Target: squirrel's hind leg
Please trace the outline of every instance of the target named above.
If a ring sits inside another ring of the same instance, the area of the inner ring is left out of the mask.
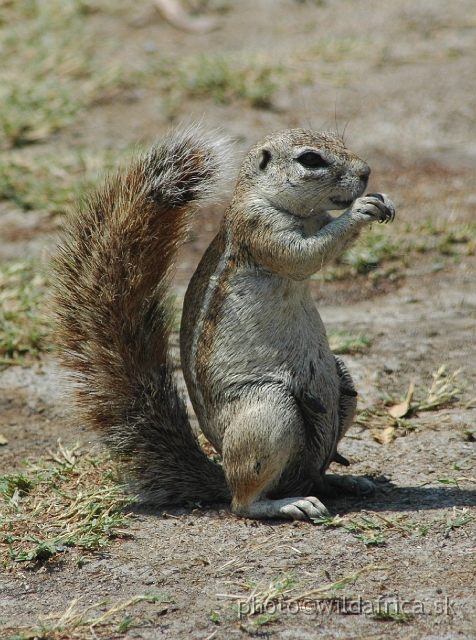
[[[334,474],[325,474],[322,478],[317,489],[318,494],[336,498],[344,494],[352,495],[356,497],[366,497],[372,495],[375,491],[375,484],[363,476],[344,475]]]
[[[320,481],[318,486],[313,489],[320,495],[336,497],[343,494],[349,494],[358,497],[364,497],[373,494],[375,490],[375,485],[369,480],[362,476],[358,476],[331,474],[325,474]],[[357,395],[352,378],[343,360],[339,356],[335,356],[337,372],[340,379],[340,388],[341,392],[340,396],[339,407],[340,429],[339,440],[343,437],[352,423],[356,411],[357,403]],[[344,457],[344,464],[347,462]]]
[[[249,393],[242,394],[239,401],[233,403],[233,414],[225,431],[223,442],[223,465],[228,483],[232,492],[232,512],[243,517],[256,518],[281,517],[302,520],[328,515],[326,507],[315,497],[292,497],[276,500],[266,498],[276,487],[285,469],[289,470],[289,465],[296,466],[296,475],[305,475],[304,468],[303,452],[305,444],[302,418],[292,397],[280,388],[271,385],[267,387],[250,388]]]
[[[339,407],[340,427],[339,440],[343,437],[352,423],[356,412],[357,404],[357,393],[351,376],[343,360],[338,356],[334,356],[336,364],[336,368],[340,381],[340,394]]]

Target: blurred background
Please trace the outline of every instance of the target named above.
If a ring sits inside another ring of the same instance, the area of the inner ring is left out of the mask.
[[[397,223],[390,228],[376,226],[354,250],[314,278],[315,295],[325,302],[349,302],[381,294],[401,285],[409,272],[424,277],[455,266],[474,254],[476,193],[474,183],[476,159],[476,7],[472,0],[449,3],[442,0],[182,0],[0,0],[0,268],[3,299],[7,301],[0,331],[0,356],[6,360],[37,354],[48,329],[41,312],[44,258],[66,211],[107,172],[128,161],[135,149],[145,148],[175,124],[201,119],[206,126],[219,127],[236,140],[236,158],[271,130],[288,127],[312,127],[341,133],[349,147],[372,165],[371,191],[387,191],[398,207]],[[193,268],[218,226],[220,209],[206,210],[182,256],[177,275],[178,291],[183,291]],[[30,328],[18,329],[30,317]]]

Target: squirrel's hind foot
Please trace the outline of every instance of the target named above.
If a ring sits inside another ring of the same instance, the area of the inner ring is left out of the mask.
[[[372,495],[375,491],[375,485],[369,480],[362,476],[331,474],[325,474],[322,479],[322,483],[319,488],[319,493],[329,496],[337,497],[343,494],[350,494],[359,497],[366,497]]]
[[[282,517],[297,520],[309,521],[311,519],[330,515],[326,507],[315,497],[309,496],[307,497],[294,497],[276,500],[262,499],[242,507],[234,506],[233,511],[238,515],[242,517],[255,518],[259,519],[264,518]]]

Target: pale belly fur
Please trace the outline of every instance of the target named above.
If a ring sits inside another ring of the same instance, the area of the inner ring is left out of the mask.
[[[226,297],[221,318],[217,325],[214,343],[207,369],[207,378],[202,382],[224,398],[232,396],[235,387],[251,386],[266,383],[284,387],[295,396],[306,391],[318,397],[328,411],[326,418],[330,431],[338,430],[339,379],[336,370],[334,357],[329,347],[322,321],[311,297],[308,281],[295,281],[268,273],[258,278],[255,273],[240,272],[234,276],[229,288],[234,292]],[[221,442],[226,426],[203,408],[199,409],[201,426],[207,438],[217,446]]]

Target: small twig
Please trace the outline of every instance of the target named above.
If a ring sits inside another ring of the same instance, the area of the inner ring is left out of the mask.
[[[193,33],[207,33],[220,27],[221,23],[218,19],[203,17],[192,17],[187,14],[180,4],[179,0],[154,0],[156,8],[165,20],[174,27],[181,30]]]

